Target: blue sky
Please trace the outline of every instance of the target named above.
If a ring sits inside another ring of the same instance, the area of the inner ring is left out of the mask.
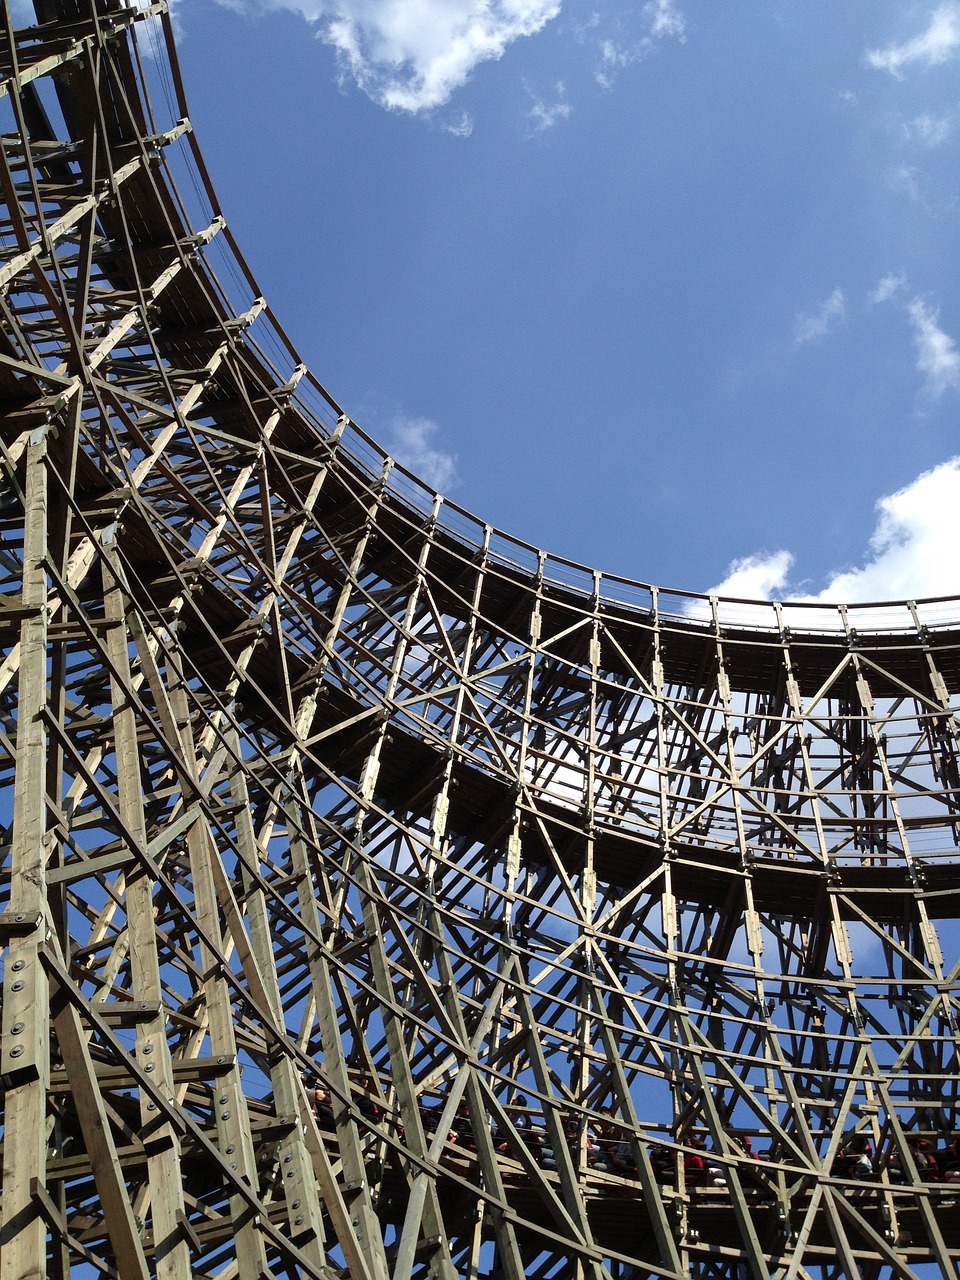
[[[265,293],[311,367],[356,421],[453,499],[505,530],[560,555],[644,580],[700,591],[725,583],[737,594],[838,595],[862,599],[960,592],[960,352],[960,1],[661,0],[598,7],[584,0],[184,0],[176,8],[191,113],[227,217]]]

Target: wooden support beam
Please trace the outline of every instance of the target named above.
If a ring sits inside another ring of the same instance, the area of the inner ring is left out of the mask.
[[[102,1204],[107,1232],[120,1275],[131,1280],[147,1280],[150,1273],[124,1180],[110,1122],[81,1019],[81,1012],[72,1001],[69,987],[59,985],[58,970],[62,972],[62,956],[56,956],[56,965],[52,967],[52,984],[60,994],[51,1000],[51,1010],[59,1051],[63,1059],[99,1198]]]
[[[106,618],[115,624],[106,633],[106,648],[112,671],[111,681],[115,749],[118,762],[119,807],[125,823],[143,848],[148,842],[135,713],[128,698],[131,677],[123,591],[113,572],[104,561],[102,571]],[[181,1228],[184,1206],[177,1136],[171,1125],[157,1116],[155,1103],[141,1096],[141,1125],[152,1135],[149,1176],[154,1242],[154,1267],[163,1280],[188,1280],[190,1273],[189,1243]],[[125,894],[128,923],[128,942],[133,996],[140,1001],[163,1009],[164,993],[156,935],[153,887],[146,868],[138,867],[126,877]],[[175,1086],[164,1015],[137,1024],[136,1060],[155,1073],[157,1087],[172,1099]]]
[[[16,1141],[3,1142],[3,1195],[0,1204],[0,1247],[5,1275],[21,1280],[39,1280],[46,1275],[46,1226],[34,1198],[34,1186],[44,1185],[46,1157],[46,1098],[50,1056],[49,1001],[46,976],[41,966],[45,910],[46,812],[45,789],[46,737],[44,715],[47,698],[46,663],[46,625],[47,451],[46,428],[35,430],[26,453],[24,489],[24,536],[21,602],[24,612],[20,632],[22,659],[19,693],[16,772],[10,851],[9,910],[15,924],[35,923],[31,932],[16,932],[9,938],[3,978],[2,1042],[0,1070],[5,1087],[4,1133],[16,1135]]]

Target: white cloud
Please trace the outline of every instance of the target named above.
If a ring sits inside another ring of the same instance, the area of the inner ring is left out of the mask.
[[[638,60],[647,51],[643,45],[622,47],[613,40],[608,38],[599,42],[601,61],[601,66],[596,72],[596,79],[604,89],[612,87],[613,81],[612,71],[626,66]]]
[[[871,555],[862,566],[835,574],[825,588],[813,599],[824,601],[867,601],[904,599],[960,593],[960,558],[956,555],[960,540],[960,457],[956,457],[919,476],[914,482],[877,502],[878,521],[869,545]]]
[[[949,135],[951,127],[951,115],[935,116],[929,113],[922,113],[904,126],[904,131],[908,140],[915,140],[930,148],[937,146],[945,142]]]
[[[875,304],[880,304],[895,296],[907,284],[907,278],[904,273],[896,274],[891,273],[883,277],[878,283],[875,289],[870,296],[870,301]]]
[[[899,78],[904,67],[916,63],[932,66],[944,63],[960,50],[960,3],[951,0],[941,4],[932,12],[928,27],[920,34],[900,44],[893,44],[884,49],[872,50],[867,53],[867,62],[871,67],[888,71]]]
[[[558,100],[550,105],[543,99],[531,94],[533,105],[527,115],[531,128],[535,132],[543,132],[553,127],[558,121],[569,117],[572,109],[570,105],[563,100],[565,89],[562,82],[558,82],[556,89]]]
[[[777,597],[802,602],[865,602],[909,599],[960,594],[960,557],[956,554],[960,541],[960,455],[924,473],[902,489],[877,501],[878,518],[863,565],[834,573],[823,590],[814,595],[798,594],[787,578],[794,557],[786,551],[734,561],[726,578],[710,590],[709,594],[766,599]],[[706,617],[700,604],[691,611],[694,616]]]
[[[727,575],[721,583],[709,589],[708,593],[746,599],[769,599],[780,594],[786,585],[790,568],[794,561],[793,555],[784,549],[770,554],[762,553],[733,561],[729,567]]]
[[[473,117],[466,111],[461,111],[460,113],[442,123],[441,128],[446,132],[458,137],[469,137],[472,133],[474,125]]]
[[[673,0],[649,0],[644,6],[644,13],[650,20],[650,35],[654,38],[674,36],[683,40],[685,33],[685,20],[682,14],[674,8]]]
[[[439,429],[436,423],[424,418],[401,418],[396,419],[391,425],[390,436],[392,443],[390,451],[397,461],[434,489],[444,492],[448,491],[456,481],[456,457],[432,446],[431,439]]]
[[[418,112],[443,106],[482,61],[500,58],[511,41],[538,33],[560,10],[560,0],[218,0],[223,5],[244,12],[284,9],[296,12],[318,27],[318,37],[336,50],[341,67],[372,100],[389,109]]]
[[[901,165],[887,173],[887,184],[891,189],[904,191],[915,203],[922,203],[923,199],[919,180],[920,172],[915,166]]]
[[[823,304],[817,313],[811,316],[798,316],[794,327],[794,340],[797,345],[823,338],[837,323],[842,321],[845,315],[845,299],[842,291],[838,286]]]
[[[642,8],[642,32],[639,39],[623,40],[622,35],[618,38],[604,37],[598,41],[602,65],[595,71],[595,79],[605,89],[612,88],[616,71],[640,61],[651,53],[658,40],[669,37],[684,41],[686,26],[685,19],[681,12],[675,8],[674,0],[649,0]]]
[[[914,331],[914,339],[917,350],[916,368],[924,375],[928,392],[934,396],[940,396],[949,388],[960,388],[960,354],[957,350],[955,341],[939,325],[939,312],[927,307],[921,298],[917,297],[909,304],[908,312]]]

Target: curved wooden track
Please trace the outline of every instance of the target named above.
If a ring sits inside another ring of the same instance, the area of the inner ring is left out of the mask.
[[[165,3],[38,0],[36,26],[0,32],[2,184],[0,211],[0,749],[3,1155],[0,1280],[66,1276],[514,1280],[955,1277],[960,1250],[957,1059],[960,600],[821,607],[713,600],[602,575],[521,544],[428,490],[381,452],[305,370],[252,280],[215,200],[189,121]]]

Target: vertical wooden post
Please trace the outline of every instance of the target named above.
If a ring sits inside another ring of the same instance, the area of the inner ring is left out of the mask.
[[[46,843],[46,804],[45,800],[47,672],[47,577],[45,565],[47,529],[47,425],[35,429],[26,454],[20,681],[16,745],[17,759],[11,844],[10,912],[35,926],[11,939],[4,967],[1,1071],[6,1088],[3,1157],[3,1189],[0,1225],[0,1279],[5,1280],[44,1280],[47,1273],[47,1228],[34,1195],[34,1186],[45,1186],[47,1136],[46,1105],[50,1052],[48,983],[39,956],[47,926],[45,885]]]
[[[164,1096],[173,1099],[175,1092],[172,1064],[166,1033],[166,1020],[157,941],[152,879],[148,866],[135,864],[126,874],[127,931],[133,995],[158,1011],[155,1015],[136,1024],[136,1058],[146,1071],[151,1071]],[[111,666],[113,718],[120,814],[141,851],[148,846],[136,714],[129,698],[131,679],[124,593],[105,557],[102,566],[105,613],[108,624],[106,643]],[[154,1264],[159,1280],[189,1280],[191,1272],[189,1248],[182,1224],[186,1217],[181,1174],[178,1136],[169,1121],[159,1118],[155,1104],[141,1096],[141,1124],[150,1137],[148,1165],[154,1245]]]

